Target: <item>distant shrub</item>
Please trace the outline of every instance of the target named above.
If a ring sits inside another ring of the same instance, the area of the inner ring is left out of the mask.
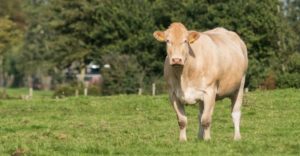
[[[296,73],[284,73],[277,76],[276,83],[279,88],[289,88],[291,87],[296,88],[300,88],[300,73],[298,72],[294,72]]]
[[[88,89],[88,95],[97,96],[101,95],[101,87],[100,86],[92,85],[93,86],[89,86]],[[81,91],[83,91],[82,89]]]
[[[152,84],[155,83],[156,90],[155,93],[157,95],[161,94],[165,94],[169,93],[167,91],[167,85],[165,79],[163,77],[159,77],[161,78],[158,78],[154,80],[151,81],[151,80],[148,82],[144,84],[143,83],[142,90],[143,88],[143,93],[141,94],[150,95],[152,94]]]
[[[295,53],[292,54],[289,58],[288,63],[289,61],[288,65],[288,69],[287,69],[291,74],[291,72],[296,73],[298,73],[299,75],[300,71],[300,53],[295,52]]]
[[[276,76],[273,72],[269,72],[269,73],[260,86],[260,89],[265,89],[269,90],[276,89]]]
[[[105,63],[111,65],[109,66],[111,67],[102,69],[103,83],[102,85],[103,89],[103,94],[107,95],[118,94],[128,94],[137,93],[138,89],[141,85],[144,75],[144,73],[141,66],[139,65],[135,56],[127,55],[123,55],[109,54],[104,56],[103,55],[102,61]]]
[[[0,91],[0,99],[3,100],[16,99],[21,99],[21,97],[20,96],[16,96],[10,95],[5,91],[7,90],[4,90]]]
[[[0,99],[8,99],[9,97],[7,93],[3,91],[1,92],[0,93]]]
[[[283,73],[278,74],[276,80],[277,86],[280,88],[292,88],[290,87],[296,88],[300,88],[300,54],[296,52],[297,53],[294,53],[289,57],[288,62],[289,62],[287,66],[286,67],[285,72]]]
[[[76,92],[76,90],[78,90],[78,94],[81,95],[85,94],[84,93],[84,85],[82,84],[79,85],[75,84],[63,84],[65,85],[60,85],[55,88],[53,97],[57,97],[61,98],[62,97],[75,96]],[[101,95],[101,87],[99,86],[93,85],[88,87],[88,95],[97,96]]]
[[[162,78],[160,80],[159,78],[156,82],[155,80],[156,86],[156,94],[164,94],[168,93],[167,90],[168,92],[167,85],[166,81]]]

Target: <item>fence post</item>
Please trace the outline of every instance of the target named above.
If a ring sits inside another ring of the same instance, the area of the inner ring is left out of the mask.
[[[28,76],[27,79],[28,79],[29,93],[29,98],[32,98],[33,96],[33,80],[31,76]]]
[[[87,96],[88,94],[88,90],[85,86],[84,91],[84,96]]]
[[[156,90],[156,84],[154,83],[152,83],[152,96],[155,96]]]
[[[29,89],[29,97],[32,98],[33,96],[33,88],[31,86]]]
[[[87,96],[88,94],[88,88],[89,82],[85,82],[84,88],[85,86],[84,91],[84,96]]]
[[[78,89],[76,89],[75,92],[75,96],[78,97],[79,93]]]
[[[142,95],[142,88],[139,88],[138,91],[138,95]]]

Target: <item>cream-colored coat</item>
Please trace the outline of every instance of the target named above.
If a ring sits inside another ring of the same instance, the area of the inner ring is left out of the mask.
[[[216,28],[212,30],[201,32],[190,31],[186,30],[185,26],[180,23],[173,23],[165,32],[155,32],[154,35],[158,40],[167,42],[167,51],[168,55],[166,58],[164,68],[164,76],[168,84],[170,100],[177,115],[180,131],[180,140],[186,140],[186,134],[187,118],[184,111],[184,104],[191,104],[200,103],[199,119],[199,137],[206,140],[210,138],[211,119],[216,99],[227,97],[231,98],[232,102],[232,116],[235,129],[234,139],[236,140],[241,139],[239,129],[240,118],[241,114],[240,109],[242,101],[244,82],[248,63],[246,47],[244,43],[236,33],[227,30],[223,28]]]

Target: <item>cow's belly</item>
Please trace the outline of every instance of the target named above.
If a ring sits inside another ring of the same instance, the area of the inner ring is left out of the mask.
[[[187,88],[182,91],[178,90],[176,93],[176,95],[180,100],[183,103],[190,104],[194,104],[198,102],[199,100],[203,100],[204,95],[205,91],[196,89],[191,87],[190,87],[188,88]]]
[[[234,93],[239,89],[242,78],[243,77],[241,73],[240,75],[233,77],[227,78],[229,79],[225,79],[221,81],[220,82],[219,87],[217,91],[217,96],[220,97],[226,97],[230,96]]]

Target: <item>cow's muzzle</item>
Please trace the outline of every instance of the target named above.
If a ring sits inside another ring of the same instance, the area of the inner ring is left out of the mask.
[[[172,66],[177,65],[183,65],[183,59],[181,58],[172,58],[171,60],[171,64]]]

